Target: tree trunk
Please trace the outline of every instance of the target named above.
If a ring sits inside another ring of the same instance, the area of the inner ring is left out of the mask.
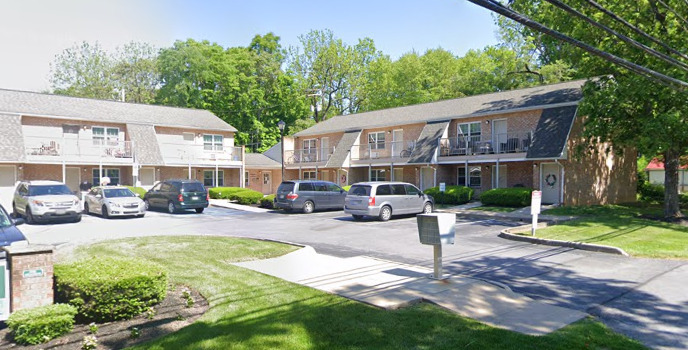
[[[664,214],[665,218],[677,218],[684,217],[679,208],[678,179],[679,157],[681,153],[675,150],[669,149],[664,152],[665,186]]]

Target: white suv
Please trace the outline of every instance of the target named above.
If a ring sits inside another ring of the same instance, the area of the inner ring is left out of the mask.
[[[41,221],[48,221],[54,219],[65,219],[78,223],[81,219],[81,214],[80,201],[63,182],[51,181],[22,181],[16,187],[13,199],[13,212],[16,217],[24,216],[27,223],[32,224]]]

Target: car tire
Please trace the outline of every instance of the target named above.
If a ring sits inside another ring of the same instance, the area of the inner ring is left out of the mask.
[[[21,216],[21,214],[17,211],[16,206],[16,205],[13,201],[12,206],[12,213],[14,216],[14,218],[20,218]]]
[[[176,207],[175,209],[174,203],[170,201],[171,202],[168,202],[167,210],[168,208],[168,213],[173,214],[177,212]]]
[[[195,210],[197,214],[203,213],[204,209],[205,208],[196,208]]]
[[[84,213],[88,215],[92,214],[90,212],[90,211],[88,203],[84,203]]]
[[[148,199],[144,200],[145,210],[149,210],[150,208],[150,204],[148,200],[146,200]]]
[[[352,216],[355,221],[359,221],[363,219],[363,215],[352,214]]]
[[[429,214],[433,212],[433,206],[430,202],[426,202],[424,205],[422,214]]]
[[[389,221],[392,215],[392,208],[386,205],[380,209],[379,218],[379,220],[384,222],[384,221]]]
[[[314,203],[311,201],[309,200],[305,202],[303,206],[303,213],[308,214],[312,213],[314,210]]]
[[[36,221],[29,207],[25,208],[26,222],[28,224],[35,224],[36,222]]]
[[[108,219],[110,218],[107,207],[104,204],[101,208],[101,214],[104,219]]]

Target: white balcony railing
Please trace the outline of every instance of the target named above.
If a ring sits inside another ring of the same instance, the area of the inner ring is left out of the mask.
[[[335,147],[330,147],[328,148],[321,148],[299,149],[291,151],[285,151],[285,164],[297,164],[310,163],[327,162],[334,151]]]
[[[192,165],[196,164],[207,165],[222,164],[238,162],[242,162],[242,147],[237,147],[225,146],[192,144],[186,143],[170,143],[160,142],[159,144],[163,159],[166,164],[188,164]]]
[[[532,141],[532,132],[522,132],[520,133],[512,133],[494,134],[491,140],[485,140],[479,136],[467,137],[461,136],[450,138],[444,138],[439,140],[439,156],[461,156],[470,155],[511,153],[526,152],[530,146]]]
[[[353,145],[351,152],[351,159],[354,160],[389,159],[400,159],[402,160],[408,158],[411,154],[415,147],[415,141],[392,141],[394,142],[377,143],[373,143],[362,145]]]
[[[24,142],[27,160],[34,161],[58,161],[81,162],[98,162],[104,159],[108,161],[122,163],[132,163],[134,155],[133,149],[131,141],[126,141],[99,139],[86,139],[57,137],[24,136]]]

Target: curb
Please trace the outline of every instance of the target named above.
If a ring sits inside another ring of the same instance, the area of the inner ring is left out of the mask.
[[[518,235],[510,232],[513,231],[531,230],[531,225],[521,226],[502,230],[498,236],[505,239],[516,241],[552,246],[557,246],[570,248],[589,251],[605,253],[618,255],[629,256],[623,249],[615,247],[609,246],[577,242],[565,241],[539,238],[535,237]],[[545,227],[549,225],[538,225],[538,227]]]

